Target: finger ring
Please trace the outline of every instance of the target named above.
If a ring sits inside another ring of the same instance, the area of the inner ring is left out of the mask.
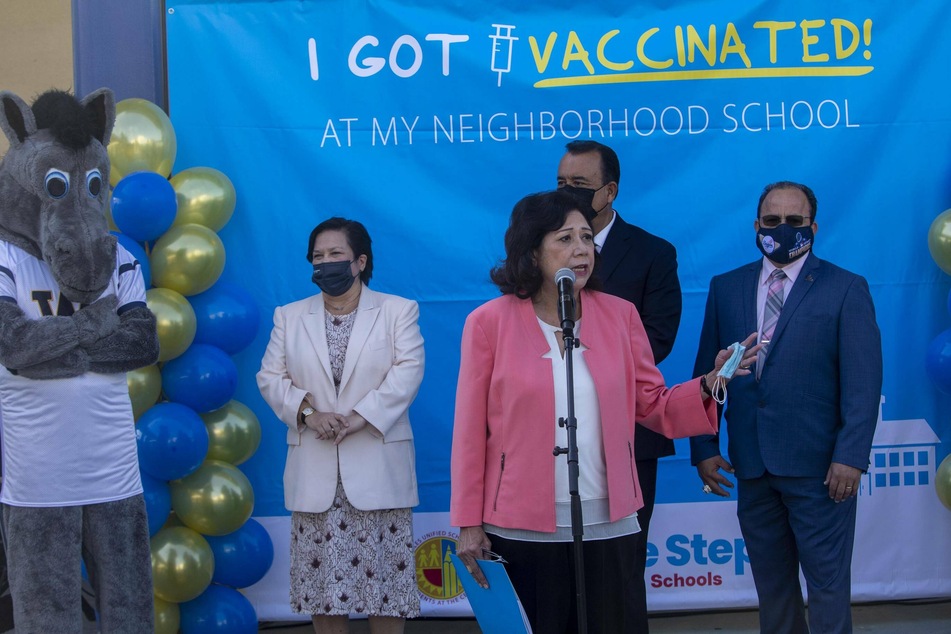
[[[712,493],[712,489],[708,484],[704,484],[703,489],[702,489],[705,494],[708,494]]]
[[[853,488],[853,486],[849,485],[848,484],[845,488],[848,490],[854,489]]]

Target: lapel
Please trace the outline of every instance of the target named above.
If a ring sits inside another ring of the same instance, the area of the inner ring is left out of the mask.
[[[605,345],[603,334],[617,329],[617,324],[605,321],[606,310],[600,301],[600,294],[582,289],[580,296],[585,308],[583,313],[585,333],[583,340],[586,349],[583,353],[584,358],[595,381],[596,387],[604,384],[602,380],[602,369],[609,369],[617,367],[616,351],[611,346]]]
[[[810,252],[804,265],[792,288],[788,298],[784,300],[777,325],[773,335],[767,355],[773,350],[796,310],[819,276],[820,260]]]
[[[759,280],[762,264],[762,260],[758,260],[748,265],[744,270],[743,276],[740,286],[741,290],[742,316],[744,327],[743,332],[747,334],[758,331],[757,310],[757,304],[756,304]]]
[[[631,226],[622,219],[615,210],[616,217],[613,225],[607,237],[600,253],[600,276],[601,280],[607,280],[623,259],[632,245],[631,243],[632,233]]]
[[[535,313],[531,299],[520,300],[513,295],[511,300],[516,302],[518,317],[522,331],[525,336],[527,341],[538,357],[542,357],[551,351],[547,340],[538,323],[538,319]]]
[[[330,385],[334,385],[327,344],[325,324],[325,311],[321,293],[310,298],[306,314],[303,319],[303,326],[311,342],[320,366],[323,370]]]
[[[348,343],[346,355],[339,388],[342,393],[353,373],[356,364],[369,336],[381,313],[379,294],[364,285],[362,289],[353,326]]]

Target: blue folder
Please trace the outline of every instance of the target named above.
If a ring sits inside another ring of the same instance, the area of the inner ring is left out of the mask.
[[[488,560],[477,560],[490,588],[483,589],[468,571],[456,554],[449,554],[457,575],[464,588],[471,607],[483,634],[533,634],[526,615],[502,562]]]

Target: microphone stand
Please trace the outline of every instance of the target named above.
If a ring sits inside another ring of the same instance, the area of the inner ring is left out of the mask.
[[[567,428],[567,448],[555,447],[552,453],[556,456],[567,453],[568,479],[571,515],[571,527],[573,538],[574,571],[576,594],[576,604],[579,634],[587,634],[586,603],[583,544],[583,516],[579,488],[579,460],[577,442],[577,421],[575,417],[572,350],[580,345],[574,336],[574,303],[572,300],[570,314],[561,315],[561,322],[565,354],[567,386],[567,418],[559,418],[558,425]]]

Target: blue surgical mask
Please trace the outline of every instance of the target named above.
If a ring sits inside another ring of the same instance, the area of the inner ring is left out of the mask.
[[[711,392],[713,397],[716,402],[722,405],[726,402],[727,391],[726,384],[729,379],[731,379],[742,361],[746,347],[739,342],[736,342],[729,347],[733,349],[733,352],[718,372]]]
[[[781,266],[797,260],[811,250],[814,238],[814,234],[811,225],[799,227],[792,227],[784,223],[772,228],[767,228],[760,225],[756,238],[757,247],[766,257],[774,263]]]

